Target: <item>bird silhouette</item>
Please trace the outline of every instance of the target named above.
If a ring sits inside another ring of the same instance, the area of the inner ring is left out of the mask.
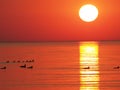
[[[88,67],[81,68],[84,69],[90,69],[89,65]]]
[[[16,61],[19,63],[20,63],[20,61]]]
[[[120,67],[118,66],[114,67],[112,68],[114,69],[119,69]]]
[[[33,62],[34,62],[34,58],[33,60],[30,61]]]
[[[6,63],[9,63],[9,61],[6,61]]]
[[[27,59],[26,62],[29,62]]]
[[[30,66],[26,68],[31,69],[34,68],[32,67],[34,66]]]
[[[14,59],[13,63],[17,62],[15,61]]]
[[[5,66],[1,68],[0,69],[6,69],[8,67]]]
[[[26,68],[26,64],[22,65],[19,67],[23,68]]]

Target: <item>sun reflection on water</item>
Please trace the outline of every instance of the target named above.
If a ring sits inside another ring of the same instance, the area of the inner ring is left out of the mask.
[[[80,48],[79,52],[80,50],[80,90],[99,90],[99,65],[98,67],[99,62],[98,59],[99,61],[98,54],[98,43],[96,42],[81,42],[80,45],[79,50]]]

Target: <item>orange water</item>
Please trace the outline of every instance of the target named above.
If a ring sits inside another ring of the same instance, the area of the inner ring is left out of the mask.
[[[119,74],[120,76],[120,70],[119,68],[115,69],[112,68],[119,66],[120,66],[119,58],[120,52],[120,42],[118,41],[111,42],[105,41],[107,42],[96,42],[97,44],[97,56],[93,57],[88,57],[88,53],[94,52],[95,51],[89,48],[89,50],[85,56],[87,55],[87,61],[83,61],[89,63],[85,64],[81,64],[81,54],[80,47],[82,46],[81,42],[56,42],[36,43],[0,43],[0,68],[6,66],[6,69],[0,69],[0,90],[120,90],[120,79]],[[26,64],[26,67],[26,68],[21,68],[20,66]],[[90,46],[92,42],[87,42],[87,46]],[[83,69],[88,66],[90,66],[90,69]],[[27,67],[32,66],[34,67],[31,69],[27,68]],[[92,61],[90,61],[94,59],[95,62],[91,64]],[[97,62],[96,59],[97,57]],[[83,73],[80,72],[82,71]]]

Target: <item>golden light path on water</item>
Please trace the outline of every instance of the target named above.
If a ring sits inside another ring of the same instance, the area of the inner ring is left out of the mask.
[[[80,53],[80,83],[81,87],[80,85],[80,90],[99,90],[99,68],[98,63],[99,65],[98,50],[99,50],[98,43],[96,42],[81,42],[80,45],[79,49]]]

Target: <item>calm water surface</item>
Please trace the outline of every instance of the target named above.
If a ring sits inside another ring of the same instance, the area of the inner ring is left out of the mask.
[[[35,43],[0,43],[0,90],[120,90],[120,41],[95,42],[91,41],[93,42],[57,42]]]

